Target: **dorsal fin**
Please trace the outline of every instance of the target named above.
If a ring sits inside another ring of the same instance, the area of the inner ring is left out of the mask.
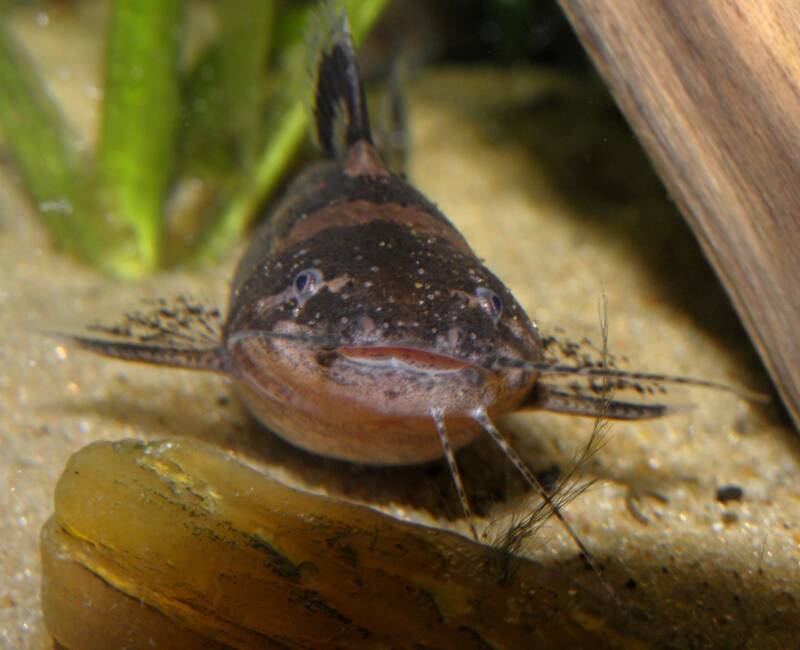
[[[327,156],[344,161],[351,146],[361,141],[373,144],[370,128],[365,95],[346,14],[337,10],[332,2],[324,2],[314,15],[309,28],[310,65],[312,70],[313,88],[312,110],[317,140]]]

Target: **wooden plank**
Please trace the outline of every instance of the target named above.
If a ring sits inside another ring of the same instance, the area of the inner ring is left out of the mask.
[[[728,292],[794,420],[800,430],[800,8],[794,0],[606,0],[559,0],[578,34],[703,247]]]

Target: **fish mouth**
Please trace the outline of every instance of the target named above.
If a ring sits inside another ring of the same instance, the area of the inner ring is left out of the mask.
[[[243,341],[253,339],[265,341],[284,341],[289,344],[300,344],[300,347],[325,353],[359,365],[387,368],[405,369],[418,372],[441,373],[456,373],[469,368],[491,373],[497,372],[493,366],[445,353],[418,347],[393,344],[339,345],[332,344],[328,339],[300,334],[245,330],[232,335],[226,343],[226,347],[230,350]]]
[[[389,367],[435,373],[456,373],[468,368],[477,368],[484,369],[480,365],[465,359],[438,352],[413,347],[393,346],[337,346],[336,353],[341,357],[351,362],[363,365]]]

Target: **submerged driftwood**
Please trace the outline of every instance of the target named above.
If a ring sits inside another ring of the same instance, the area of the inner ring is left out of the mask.
[[[800,16],[793,0],[768,0],[763,2],[700,0],[609,1],[560,0],[576,31],[605,78],[621,108],[644,145],[727,290],[796,424],[800,428],[800,257],[800,68]]]
[[[48,629],[57,641],[69,649],[113,648],[300,648],[395,647],[524,648],[557,645],[574,648],[639,646],[633,637],[608,625],[619,615],[596,614],[609,607],[602,595],[579,588],[561,572],[519,558],[509,565],[503,551],[473,543],[452,533],[405,523],[363,507],[293,490],[220,452],[188,441],[145,444],[130,440],[91,444],[72,457],[56,488],[55,513],[42,532],[43,606]]]

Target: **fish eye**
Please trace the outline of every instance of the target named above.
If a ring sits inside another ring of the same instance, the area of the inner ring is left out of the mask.
[[[322,274],[316,269],[311,268],[298,272],[293,281],[293,286],[296,298],[302,302],[318,291],[322,281]]]
[[[493,291],[485,287],[480,287],[475,291],[480,305],[492,319],[496,323],[498,322],[502,314],[503,308],[503,303],[501,298]]]

